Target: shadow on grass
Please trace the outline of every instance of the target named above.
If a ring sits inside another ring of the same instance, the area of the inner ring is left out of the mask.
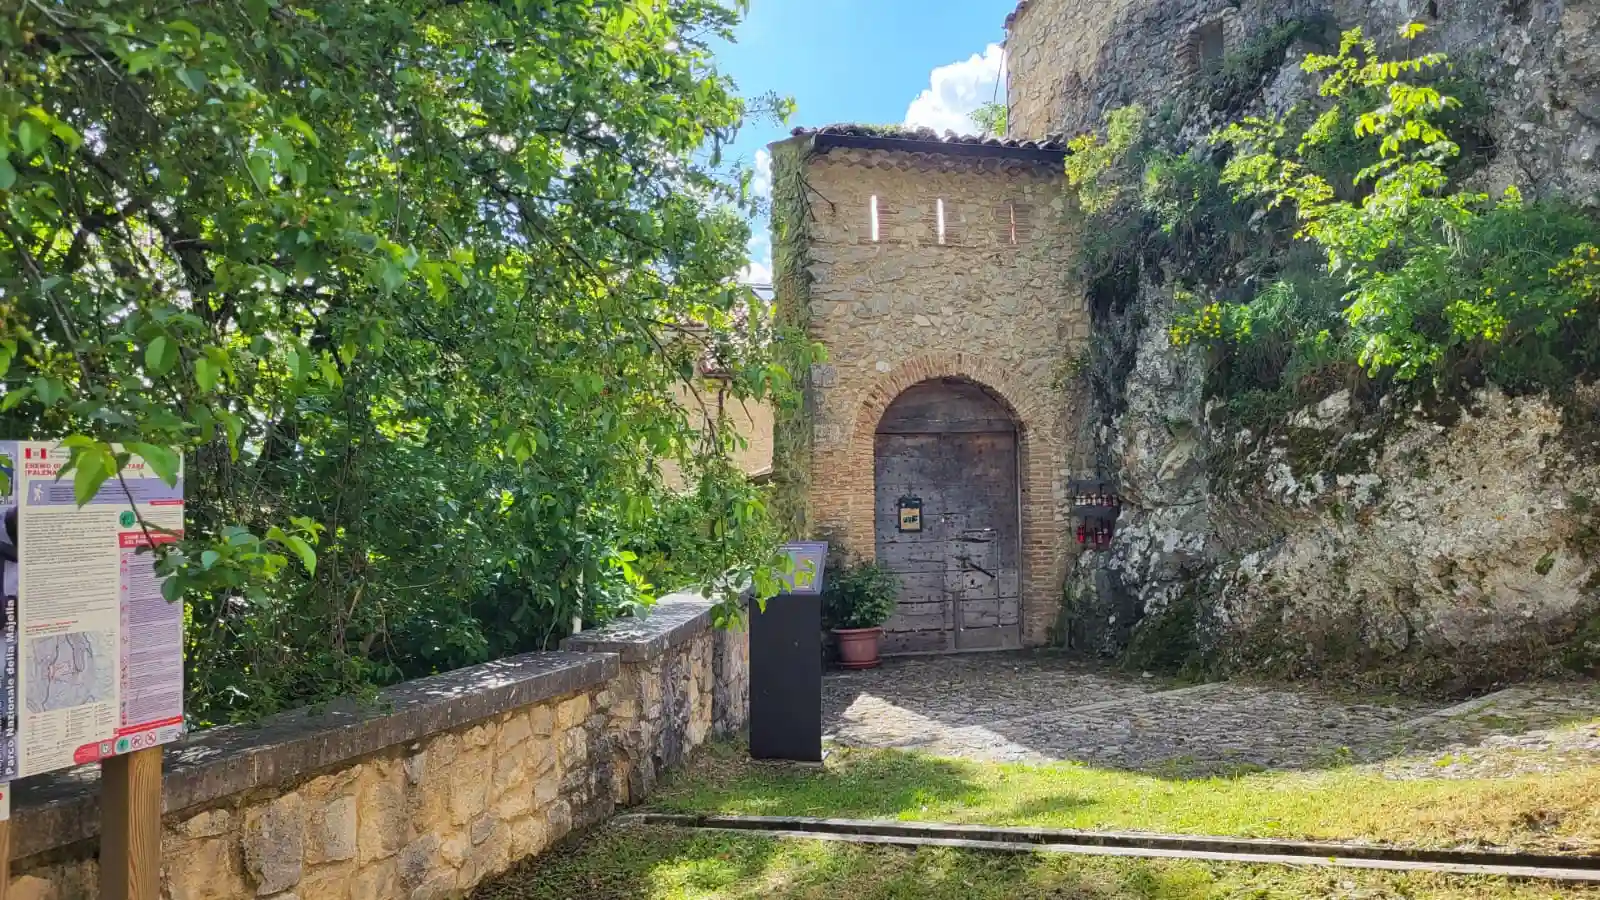
[[[751,762],[742,744],[713,744],[698,755],[688,770],[668,779],[648,803],[652,809],[679,812],[716,811],[746,815],[780,815],[839,818],[892,818],[933,808],[983,808],[994,803],[994,787],[979,782],[980,766],[969,761],[927,756],[915,753],[839,751],[826,769]],[[1090,799],[1063,794],[1055,799],[1060,808],[1091,803]]]
[[[1559,852],[1592,852],[1600,810],[1592,801],[1600,787],[1600,766],[1496,778],[1389,778],[1380,772],[1341,768],[1319,773],[1236,772],[1199,778],[1139,774],[1068,763],[1036,765],[987,763],[890,750],[838,750],[824,767],[794,767],[752,762],[741,744],[721,743],[702,748],[688,768],[667,778],[646,806],[664,812],[905,820],[1103,830],[1128,830],[1335,840],[1368,840],[1436,846],[1480,843]]]
[[[654,828],[607,827],[568,842],[478,887],[473,900],[636,900],[677,900],[691,897],[724,900],[798,900],[802,898],[1078,898],[1084,900],[1157,897],[1186,898],[1192,894],[1172,889],[1192,880],[1186,873],[1163,872],[1134,859],[1112,870],[1091,860],[1062,866],[1058,860],[1024,854],[997,854],[935,848],[911,850],[819,841],[781,841],[763,837]]]
[[[1229,866],[1199,862],[996,853],[938,848],[903,849],[671,829],[607,826],[525,862],[478,887],[473,900],[822,900],[826,898],[964,900],[1284,900],[1312,897],[1371,898],[1401,897],[1452,900],[1548,900],[1552,886],[1481,879],[1293,867]],[[1600,893],[1581,889],[1558,896],[1594,900]]]

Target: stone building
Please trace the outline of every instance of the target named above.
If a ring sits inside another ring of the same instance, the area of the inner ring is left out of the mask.
[[[1354,474],[1297,473],[1285,483],[1331,485],[1317,502],[1264,482],[1240,504],[1217,493],[1206,459],[1240,437],[1211,432],[1202,389],[1206,362],[1168,341],[1175,302],[1156,265],[1104,309],[1090,306],[1073,270],[1083,220],[1064,185],[1065,139],[1096,128],[1108,111],[1134,102],[1173,122],[1187,145],[1242,115],[1280,112],[1316,93],[1298,62],[1356,24],[1391,46],[1401,25],[1418,20],[1429,27],[1413,51],[1443,51],[1485,94],[1484,134],[1494,151],[1475,182],[1492,193],[1507,185],[1600,206],[1600,3],[1595,0],[1022,0],[1006,23],[1008,138],[1001,141],[859,125],[803,129],[773,147],[775,281],[780,315],[827,348],[828,361],[810,368],[805,409],[778,412],[772,462],[779,506],[796,533],[826,537],[858,557],[875,557],[902,575],[904,588],[887,636],[887,652],[927,652],[1063,642],[1107,653],[1125,648],[1135,630],[1180,603],[1200,605],[1188,630],[1228,655],[1228,644],[1272,633],[1298,647],[1349,646],[1364,666],[1437,656],[1478,673],[1527,670],[1528,652],[1508,652],[1487,666],[1488,648],[1559,645],[1600,608],[1595,560],[1558,548],[1560,535],[1585,533],[1566,496],[1589,495],[1600,471],[1561,457],[1554,481],[1508,436],[1530,433],[1508,413],[1555,423],[1561,416],[1531,400],[1480,399],[1487,426],[1436,432],[1421,424]],[[1102,476],[1118,484],[1124,504],[1113,543],[1092,554],[1079,551],[1068,486],[1078,476]],[[1467,504],[1403,529],[1373,526],[1455,495],[1419,476],[1418,453],[1472,471],[1504,473]],[[1352,412],[1327,426],[1339,435],[1359,430]],[[1473,571],[1470,587],[1437,571]]]
[[[812,369],[802,439],[780,449],[774,467],[809,487],[799,499],[806,530],[827,536],[854,556],[884,559],[903,577],[900,611],[888,626],[887,651],[918,651],[1004,647],[1044,643],[1054,620],[1068,553],[1065,486],[1076,460],[1074,425],[1084,399],[1064,385],[1063,375],[1084,350],[1090,322],[1065,259],[1075,236],[1063,189],[1063,150],[1059,144],[991,141],[825,127],[774,145],[775,181],[791,189],[776,199],[779,304],[827,348],[828,360]],[[922,528],[900,528],[900,501],[920,504]]]

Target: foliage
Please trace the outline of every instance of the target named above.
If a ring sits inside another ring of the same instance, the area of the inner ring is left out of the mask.
[[[771,209],[775,314],[788,337],[776,345],[777,356],[789,371],[795,372],[802,388],[774,409],[774,428],[772,514],[785,538],[799,539],[811,536],[808,518],[814,427],[803,405],[804,391],[811,389],[811,364],[827,358],[821,346],[809,340],[812,278],[809,263],[810,230],[813,219],[808,188],[804,175],[803,155],[807,142],[792,140],[773,145],[771,162],[773,179]]]
[[[981,105],[971,113],[971,121],[979,134],[1001,138],[1006,136],[1008,129],[1008,108],[1005,102],[994,101]]]
[[[1222,113],[1238,113],[1249,98],[1259,91],[1270,75],[1282,65],[1286,54],[1296,41],[1307,40],[1319,45],[1324,38],[1331,38],[1336,34],[1331,18],[1324,16],[1290,19],[1254,36],[1236,51],[1227,53],[1203,66],[1200,91],[1210,109]]]
[[[1371,373],[1390,372],[1404,381],[1474,361],[1507,386],[1559,385],[1600,363],[1600,307],[1583,288],[1585,257],[1598,228],[1588,215],[1554,201],[1526,202],[1513,187],[1497,200],[1452,186],[1448,170],[1461,148],[1439,125],[1440,116],[1461,104],[1434,86],[1405,76],[1419,76],[1446,63],[1441,53],[1387,61],[1359,29],[1346,33],[1336,56],[1312,54],[1303,64],[1307,72],[1324,74],[1321,95],[1336,100],[1351,96],[1382,97],[1352,120],[1340,105],[1332,105],[1299,134],[1292,134],[1287,118],[1249,118],[1222,131],[1217,140],[1235,150],[1222,178],[1244,196],[1294,210],[1303,236],[1325,251],[1327,271],[1349,285],[1344,311],[1361,364]],[[1358,199],[1345,195],[1307,159],[1346,129],[1376,148],[1376,159],[1354,175],[1355,185],[1370,186]],[[1412,24],[1403,35],[1413,39],[1422,28]]]
[[[185,536],[161,558],[170,596],[187,603],[190,705],[201,721],[246,718],[281,706],[550,644],[576,615],[599,620],[649,602],[658,589],[700,586],[728,599],[747,583],[769,593],[775,536],[762,494],[725,461],[735,437],[727,420],[685,412],[673,393],[713,353],[735,399],[791,396],[791,377],[770,355],[783,330],[732,277],[745,263],[749,173],[721,169],[720,152],[748,113],[784,110],[775,100],[749,107],[711,64],[710,42],[730,37],[740,10],[709,0],[558,2],[554,0],[351,0],[165,4],[27,0],[0,21],[0,404],[8,433],[66,439],[80,499],[117,473],[119,441],[169,466],[158,447],[184,451],[190,514]],[[692,489],[676,496],[662,482],[662,460],[678,462]]]
[[[1125,669],[1151,672],[1180,677],[1199,677],[1204,675],[1210,662],[1200,644],[1200,602],[1192,588],[1170,602],[1168,606],[1143,617],[1134,628],[1120,663]]]
[[[846,561],[842,559],[827,566],[822,599],[825,619],[831,627],[843,629],[873,628],[881,626],[893,614],[900,586],[899,577],[877,561]]]
[[[1146,144],[1148,114],[1143,106],[1135,104],[1110,111],[1106,116],[1104,138],[1094,131],[1074,138],[1069,142],[1069,151],[1066,157],[1066,173],[1069,185],[1075,189],[1080,209],[1087,215],[1098,215],[1123,205],[1135,181],[1129,172],[1142,162],[1142,156],[1134,152]]]
[[[1087,221],[1081,265],[1091,284],[1100,279],[1115,279],[1119,271],[1147,257],[1159,257],[1188,266],[1187,281],[1197,282],[1209,276],[1214,261],[1228,257],[1226,243],[1242,229],[1245,220],[1218,178],[1217,168],[1204,153],[1180,150],[1171,124],[1155,120],[1138,103],[1108,112],[1103,136],[1092,132],[1071,140],[1066,165],[1067,180]]]

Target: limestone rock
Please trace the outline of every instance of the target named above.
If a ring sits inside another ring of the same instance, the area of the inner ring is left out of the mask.
[[[246,866],[256,885],[256,894],[264,896],[284,891],[298,884],[303,874],[305,817],[301,797],[293,792],[262,806],[246,811],[243,841]]]
[[[356,856],[358,840],[358,806],[356,796],[345,795],[328,801],[312,817],[307,850],[307,861],[313,864],[352,859]]]

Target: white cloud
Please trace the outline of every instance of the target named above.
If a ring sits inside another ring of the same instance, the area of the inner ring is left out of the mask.
[[[749,242],[748,249],[750,263],[740,274],[738,279],[741,283],[767,285],[772,283],[772,254],[770,236],[762,232],[752,236]]]
[[[770,198],[772,186],[771,159],[770,154],[766,149],[756,150],[754,161],[754,172],[751,184],[754,195],[759,198],[765,199]]]
[[[953,131],[959,134],[971,134],[977,131],[971,120],[971,113],[984,104],[997,100],[1004,102],[1004,50],[1000,44],[992,43],[980,54],[974,54],[970,58],[933,69],[930,75],[930,86],[910,103],[904,124],[913,127],[928,127],[940,132]]]
[[[772,284],[772,274],[770,266],[757,261],[752,261],[740,274],[738,280],[740,284],[745,284],[766,286]]]

